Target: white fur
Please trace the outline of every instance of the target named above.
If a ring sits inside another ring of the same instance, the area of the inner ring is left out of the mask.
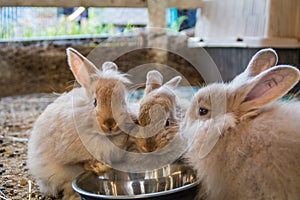
[[[132,82],[125,76],[127,76],[126,74],[122,74],[118,71],[113,70],[109,69],[108,69],[104,71],[98,71],[98,72],[95,77],[97,77],[99,79],[104,78],[109,79],[113,79],[118,80],[125,84],[129,84]]]
[[[191,164],[197,170],[199,178],[208,193],[208,199],[299,199],[300,195],[300,172],[299,168],[300,164],[300,124],[294,121],[300,117],[300,102],[277,102],[263,109],[261,114],[254,119],[240,124],[236,124],[230,131],[226,132],[227,136],[221,137],[215,147],[205,158],[200,157],[202,145],[205,139],[206,128],[210,126],[214,128],[218,127],[218,121],[210,120],[206,125],[195,123],[182,130],[183,135],[190,145],[190,149],[186,156]],[[222,129],[223,125],[218,128]]]
[[[102,133],[97,121],[92,96],[87,92],[90,88],[80,87],[62,95],[56,99],[53,103],[49,105],[36,121],[32,130],[28,145],[28,165],[29,171],[35,178],[39,187],[40,191],[46,195],[55,197],[59,192],[63,191],[64,199],[80,199],[74,193],[71,187],[71,181],[80,173],[84,171],[83,164],[90,160],[103,158],[107,161],[113,162],[122,159],[122,155],[113,155],[113,145],[106,136]],[[121,81],[125,84],[130,82],[124,75],[109,69],[101,72],[97,72],[96,78],[116,79]]]
[[[213,84],[199,90],[193,99],[181,129],[181,135],[187,142],[189,146],[188,151],[185,156],[193,167],[197,170],[197,175],[204,188],[206,199],[210,200],[229,199],[287,199],[298,200],[300,196],[300,125],[297,121],[300,117],[300,101],[291,101],[285,102],[281,101],[273,102],[276,96],[280,97],[299,80],[299,72],[290,66],[277,66],[253,77],[240,76],[237,78],[243,77],[243,82],[238,83],[235,79],[232,84]],[[253,88],[254,83],[262,87],[262,91],[271,92],[264,96],[259,91],[257,99],[247,100],[247,95]],[[207,107],[213,111],[225,105],[225,110],[216,111],[213,116],[199,116],[199,107]],[[275,85],[263,85],[265,80],[273,80],[274,74],[284,77]],[[218,99],[223,91],[226,95],[225,104]],[[254,105],[253,109],[245,110],[244,103],[250,106]],[[208,105],[207,101],[215,101],[215,107]],[[272,96],[276,94],[266,102],[267,96]],[[262,79],[264,76],[271,79]]]
[[[28,160],[27,164],[31,174],[33,174],[36,179],[42,193],[52,196],[56,196],[59,191],[64,189],[65,196],[72,192],[71,185],[67,186],[77,174],[83,170],[81,163],[92,158],[90,154],[82,144],[73,122],[72,103],[73,98],[72,93],[68,93],[59,97],[58,99],[48,106],[35,123],[28,144]],[[82,99],[76,98],[74,104],[80,108],[86,107],[86,100],[83,96]],[[73,90],[80,90],[84,92],[82,88],[81,87]]]

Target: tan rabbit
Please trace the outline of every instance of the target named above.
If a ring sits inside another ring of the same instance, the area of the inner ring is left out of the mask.
[[[89,60],[72,48],[67,48],[68,63],[77,81],[82,87],[74,89],[68,93],[62,95],[49,105],[37,120],[34,125],[28,144],[28,165],[30,173],[34,176],[39,186],[41,192],[50,196],[56,196],[59,192],[63,191],[64,199],[69,199],[76,198],[71,187],[71,182],[76,175],[83,171],[86,164],[96,159],[97,160],[104,158],[109,161],[122,159],[122,155],[114,155],[113,145],[107,137],[118,136],[121,132],[119,129],[119,122],[115,119],[120,117],[126,111],[127,107],[125,100],[126,93],[125,86],[129,81],[125,76],[117,71],[117,65],[111,62],[105,62],[102,67],[102,71],[98,70]],[[122,135],[121,143],[125,140]],[[120,109],[120,113],[115,111]]]
[[[180,104],[176,98],[175,94],[175,90],[180,82],[182,77],[178,76],[173,78],[164,84],[163,83],[163,77],[160,72],[155,70],[147,72],[146,86],[144,95],[140,102],[140,108],[138,116],[138,123],[142,128],[146,137],[136,137],[136,144],[138,151],[145,153],[157,151],[163,148],[173,139],[174,135],[178,133],[179,127],[179,123],[182,118],[184,112]]]
[[[189,162],[197,171],[198,177],[204,187],[206,199],[210,200],[229,199],[290,199],[295,200],[300,198],[300,131],[300,125],[297,121],[300,117],[300,102],[294,101],[275,101],[288,92],[299,80],[300,73],[296,68],[284,65],[272,67],[275,63],[273,50],[265,50],[273,61],[266,65],[252,62],[262,57],[258,54],[253,58],[245,72],[228,84],[217,83],[209,85],[199,90],[193,98],[181,127],[180,133],[187,142],[189,146],[185,156]]]

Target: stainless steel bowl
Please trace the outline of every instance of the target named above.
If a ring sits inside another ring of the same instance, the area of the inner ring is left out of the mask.
[[[198,183],[196,179],[196,173],[189,167],[180,163],[168,165],[160,169],[144,172],[146,173],[131,173],[112,170],[102,176],[98,176],[90,172],[86,172],[80,175],[73,181],[72,186],[75,191],[81,195],[82,199],[88,200],[103,199],[147,199],[159,200],[190,199],[194,199],[197,193],[197,187]]]

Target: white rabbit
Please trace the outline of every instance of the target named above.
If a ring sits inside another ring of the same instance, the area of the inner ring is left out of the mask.
[[[300,125],[297,121],[300,117],[300,102],[294,101],[275,101],[288,92],[299,80],[300,73],[296,68],[284,65],[272,67],[276,61],[268,65],[259,65],[254,62],[257,58],[253,58],[245,72],[228,84],[218,83],[212,84],[199,90],[193,98],[181,128],[180,134],[187,142],[189,146],[185,156],[190,164],[197,170],[197,175],[204,188],[206,199],[231,199],[290,199],[295,200],[300,198]],[[270,55],[276,55],[269,52],[273,50],[265,50]]]
[[[157,151],[165,147],[174,137],[178,133],[179,129],[179,123],[183,117],[183,113],[186,111],[182,108],[175,95],[175,90],[180,82],[182,77],[178,76],[173,78],[164,84],[163,83],[163,76],[159,71],[153,70],[147,73],[146,84],[144,95],[140,102],[140,108],[138,116],[138,125],[141,126],[146,137],[137,137],[136,140],[137,149],[141,152],[145,153]]]
[[[28,165],[30,172],[36,179],[41,192],[50,196],[56,196],[59,192],[63,191],[64,199],[69,199],[73,198],[74,192],[71,187],[71,182],[75,176],[84,170],[84,165],[92,160],[104,158],[112,162],[114,159],[118,161],[122,155],[115,155],[112,146],[114,146],[106,136],[111,137],[117,136],[120,132],[118,122],[114,118],[123,113],[114,112],[118,109],[127,110],[125,99],[125,86],[129,81],[124,74],[120,74],[117,70],[117,65],[111,62],[105,62],[102,67],[102,71],[98,70],[89,60],[72,48],[67,48],[68,63],[77,81],[82,87],[74,89],[68,93],[62,95],[49,105],[37,120],[34,125],[28,144]]]

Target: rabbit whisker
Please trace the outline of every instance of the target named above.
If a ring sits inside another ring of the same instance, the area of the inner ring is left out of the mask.
[[[217,128],[218,132],[221,138],[223,136],[222,133],[222,132],[218,126]]]

